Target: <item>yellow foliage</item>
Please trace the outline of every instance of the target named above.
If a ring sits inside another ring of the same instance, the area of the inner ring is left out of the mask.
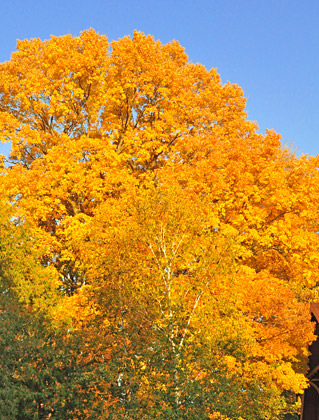
[[[90,325],[106,334],[116,350],[123,347],[133,366],[137,363],[130,353],[135,345],[139,352],[144,339],[150,349],[160,335],[174,363],[175,382],[184,356],[183,375],[209,389],[218,381],[211,372],[221,372],[240,389],[264,389],[273,405],[285,391],[300,392],[305,386],[305,361],[308,345],[314,338],[309,312],[309,301],[318,300],[319,246],[318,234],[319,157],[296,157],[281,146],[279,135],[272,131],[258,135],[256,124],[247,120],[242,90],[236,85],[222,83],[217,71],[191,62],[177,41],[165,45],[139,32],[109,44],[106,38],[89,29],[77,37],[67,36],[19,41],[11,60],[0,65],[0,141],[13,141],[9,166],[3,169],[1,190],[15,206],[16,215],[27,220],[42,249],[42,261],[63,296],[54,311],[55,321],[69,320],[74,328],[85,329]],[[144,376],[140,395],[151,392],[151,382],[158,378],[158,389],[171,390],[168,375],[162,375],[145,359],[138,365]],[[42,289],[40,282],[24,282],[19,293],[32,294],[28,287]],[[227,415],[209,409],[211,419],[228,419]],[[240,391],[241,413],[245,413],[245,393]],[[203,349],[204,354],[191,358],[196,349]],[[254,387],[252,375],[260,381],[260,387]],[[283,407],[278,403],[274,420]]]

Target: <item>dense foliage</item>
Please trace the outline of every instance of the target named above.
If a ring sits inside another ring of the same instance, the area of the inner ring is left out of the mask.
[[[318,215],[319,185],[318,158],[305,156],[298,158],[283,148],[277,133],[258,134],[256,124],[247,120],[244,96],[238,86],[222,82],[217,72],[191,62],[177,41],[164,45],[139,32],[109,44],[106,38],[89,29],[77,37],[68,36],[19,41],[17,51],[0,68],[0,140],[13,142],[12,153],[3,168],[1,195],[10,205],[12,216],[5,219],[13,234],[25,228],[26,239],[12,242],[6,248],[30,255],[3,267],[13,267],[2,277],[9,279],[18,311],[6,310],[6,326],[17,346],[6,348],[13,365],[5,366],[9,389],[27,389],[28,404],[17,393],[7,418],[20,406],[38,418],[172,419],[275,420],[297,410],[296,397],[305,387],[307,347],[314,338],[309,313],[309,302],[318,299],[319,247],[319,219]],[[36,392],[30,377],[33,368],[39,372]],[[27,351],[21,365],[20,352]]]

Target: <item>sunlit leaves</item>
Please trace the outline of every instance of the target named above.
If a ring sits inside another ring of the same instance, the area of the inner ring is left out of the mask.
[[[0,141],[12,141],[13,149],[2,177],[2,192],[13,206],[14,216],[29,225],[28,252],[41,263],[31,281],[24,275],[15,284],[21,300],[29,302],[50,313],[56,328],[66,324],[69,330],[85,334],[89,358],[102,360],[111,375],[103,385],[111,418],[152,418],[279,419],[287,410],[296,408],[290,396],[306,387],[304,375],[308,344],[313,340],[308,303],[318,298],[318,217],[319,185],[318,158],[305,156],[298,158],[281,146],[280,137],[273,131],[258,135],[256,124],[247,120],[242,90],[236,85],[222,83],[217,71],[189,61],[182,47],[175,41],[165,45],[139,32],[111,43],[91,29],[76,37],[68,36],[20,41],[10,61],[0,66]],[[96,402],[102,399],[96,391]]]

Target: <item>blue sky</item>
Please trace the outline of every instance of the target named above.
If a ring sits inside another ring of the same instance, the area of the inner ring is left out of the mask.
[[[46,2],[42,0],[2,0],[0,4],[1,26],[0,62],[7,61],[17,45],[15,40],[36,37],[47,39],[52,34],[57,36],[69,33],[77,36],[83,30],[91,27],[111,40],[130,34],[136,29],[152,35],[164,43],[176,38],[185,49],[191,61],[203,63],[207,68],[216,67],[224,83],[228,80],[241,86],[247,99],[247,108],[249,119],[257,121],[262,133],[267,128],[273,128],[282,135],[283,143],[289,145],[299,154],[319,155],[319,2],[314,0],[136,0],[50,0]],[[0,154],[7,154],[10,146],[0,144]]]

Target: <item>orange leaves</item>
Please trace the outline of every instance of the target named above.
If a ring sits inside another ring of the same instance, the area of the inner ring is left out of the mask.
[[[74,38],[67,36],[59,38],[53,37],[49,40],[42,42],[38,40],[22,41],[17,44],[20,50],[13,54],[11,61],[2,65],[1,70],[1,90],[3,94],[3,106],[10,114],[12,107],[16,107],[16,112],[12,113],[24,124],[28,124],[41,135],[41,133],[50,133],[53,138],[60,132],[64,130],[71,134],[76,135],[83,133],[83,126],[86,122],[89,114],[90,124],[95,124],[101,103],[104,99],[96,89],[97,85],[101,84],[105,75],[108,51],[107,39],[91,30],[82,33],[80,37]],[[20,146],[14,146],[13,154],[17,153]],[[26,144],[32,149],[32,140]]]
[[[73,326],[91,335],[92,343],[99,330],[108,344],[112,343],[119,375],[115,387],[121,398],[133,399],[131,386],[118,385],[131,368],[137,382],[136,401],[147,400],[150,408],[157,404],[152,389],[169,396],[161,408],[181,410],[198,398],[185,396],[187,386],[201,390],[211,402],[203,411],[212,418],[230,418],[241,415],[251,420],[254,404],[260,397],[263,402],[260,418],[277,418],[284,405],[281,395],[285,391],[300,392],[305,385],[302,371],[308,344],[313,338],[307,301],[318,298],[317,283],[319,269],[318,214],[319,190],[318,158],[296,157],[281,147],[280,136],[271,130],[258,135],[256,124],[247,120],[242,90],[237,85],[223,84],[216,70],[189,62],[183,48],[175,41],[165,45],[139,32],[109,44],[106,38],[89,29],[78,36],[55,37],[43,42],[37,39],[19,42],[11,61],[0,66],[0,140],[13,142],[10,167],[4,169],[1,186],[19,216],[30,221],[32,236],[39,238],[41,261],[52,274],[51,288],[57,286],[56,270],[60,274],[59,288],[64,296],[55,306],[56,322],[69,319]],[[21,296],[31,296],[34,289],[47,293],[40,281],[21,282]],[[240,414],[233,411],[231,397],[239,401]],[[218,404],[223,397],[229,400],[222,410]]]
[[[293,292],[285,282],[277,278],[272,277],[269,272],[263,271],[257,274],[253,270],[243,269],[238,272],[235,284],[238,284],[239,289],[235,286],[235,290],[239,290],[237,304],[247,319],[248,328],[252,328],[258,344],[255,348],[255,356],[262,356],[272,363],[276,360],[280,360],[284,359],[294,361],[298,353],[304,353],[307,347],[306,343],[313,340],[312,328],[309,315],[309,305],[297,302]],[[245,289],[241,288],[241,284],[245,284]]]
[[[91,287],[85,284],[77,294],[70,297],[66,298],[55,308],[54,313],[55,322],[57,326],[65,324],[69,326],[69,328],[78,329],[85,328],[87,324],[93,318],[98,315],[98,310],[96,306],[90,297],[90,294],[92,294]]]

